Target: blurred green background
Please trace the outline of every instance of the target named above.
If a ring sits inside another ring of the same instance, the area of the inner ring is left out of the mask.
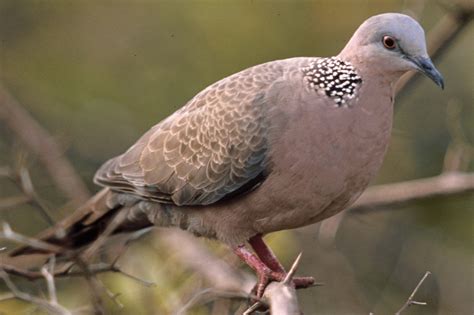
[[[271,60],[297,56],[328,56],[337,54],[361,22],[371,15],[390,11],[415,13],[425,30],[430,30],[452,4],[446,1],[389,0],[381,1],[139,1],[66,1],[0,0],[0,78],[2,83],[57,140],[92,192],[98,189],[90,182],[95,170],[107,159],[123,152],[145,131],[178,108],[199,91],[215,81],[249,66]],[[277,254],[288,266],[300,250],[304,252],[300,274],[313,275],[326,286],[298,292],[304,314],[391,314],[401,306],[426,270],[434,272],[417,294],[419,300],[429,302],[427,307],[411,307],[407,314],[473,314],[473,230],[474,196],[466,194],[447,198],[437,198],[388,209],[370,209],[350,213],[342,223],[334,244],[325,247],[318,239],[318,225],[273,234],[269,239]],[[392,143],[377,183],[394,182],[437,175],[441,172],[446,149],[460,134],[452,132],[454,124],[471,152],[474,141],[474,24],[470,23],[452,43],[444,55],[435,62],[447,81],[443,92],[427,79],[418,80],[410,90],[398,98]],[[162,246],[153,233],[131,247],[123,259],[124,268],[141,277],[157,283],[156,287],[148,288],[114,273],[100,276],[111,291],[121,293],[122,309],[104,297],[110,314],[168,314],[182,304],[190,286],[199,279],[174,260],[172,252]],[[14,165],[19,156],[26,156],[37,192],[49,207],[54,218],[59,219],[72,211],[41,165],[4,125],[0,125],[0,165]],[[24,206],[0,212],[0,220],[8,221],[17,232],[33,235],[48,225],[32,207]],[[87,287],[81,279],[58,279],[60,303],[72,309],[89,303]],[[8,300],[0,303],[0,314],[18,314],[32,310],[29,304]],[[18,192],[11,183],[0,179],[0,199]],[[191,314],[210,314],[213,306],[209,303],[192,309]],[[226,255],[227,251],[223,246],[203,241],[219,254]],[[38,290],[38,285],[18,280],[22,290]],[[472,171],[474,167],[472,161],[467,167]]]

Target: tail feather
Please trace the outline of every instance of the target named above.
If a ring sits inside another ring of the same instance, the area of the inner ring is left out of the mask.
[[[66,249],[74,249],[82,247],[94,241],[106,227],[108,223],[122,206],[113,200],[114,193],[107,189],[103,189],[86,202],[83,206],[79,208],[71,215],[67,217],[52,227],[38,234],[35,238],[45,242],[60,246]],[[22,255],[41,254],[47,254],[47,251],[29,246],[24,246],[10,252],[9,256],[13,257]]]

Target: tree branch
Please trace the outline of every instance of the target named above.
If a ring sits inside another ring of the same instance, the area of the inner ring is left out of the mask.
[[[404,182],[379,185],[370,187],[354,204],[350,209],[357,209],[369,207],[384,207],[399,204],[405,202],[442,196],[448,196],[467,192],[474,191],[474,173],[467,173],[449,172],[433,177],[408,181]]]
[[[428,305],[426,304],[428,303],[424,302],[415,301],[414,298],[415,295],[423,283],[426,279],[431,273],[430,271],[426,271],[426,272],[413,291],[405,303],[400,309],[399,311],[395,313],[395,315],[399,315],[407,308],[412,305]]]
[[[474,173],[448,172],[443,173],[443,174],[433,177],[396,183],[377,185],[368,188],[350,208],[322,222],[319,229],[319,238],[321,242],[328,245],[333,243],[338,230],[339,226],[347,212],[351,210],[371,207],[372,208],[379,208],[397,205],[408,202],[424,199],[442,196],[450,196],[468,192],[474,191]]]
[[[36,154],[44,165],[58,188],[76,205],[82,204],[90,196],[87,188],[78,176],[73,167],[68,160],[63,157],[63,152],[52,137],[20,104],[20,103],[9,94],[4,87],[0,86],[0,118],[32,152]]]

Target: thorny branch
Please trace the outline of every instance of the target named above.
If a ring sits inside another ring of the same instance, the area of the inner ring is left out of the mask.
[[[296,290],[292,284],[292,281],[301,260],[302,253],[300,253],[295,260],[285,278],[282,282],[271,282],[266,288],[262,300],[255,303],[242,314],[245,315],[250,315],[263,306],[268,306],[272,315],[296,315],[301,313],[297,298]]]

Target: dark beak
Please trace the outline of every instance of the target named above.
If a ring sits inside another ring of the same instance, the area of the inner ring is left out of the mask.
[[[432,62],[430,58],[424,57],[412,57],[414,58],[409,58],[417,67],[419,71],[425,75],[429,78],[440,87],[444,90],[444,81],[443,77],[440,72],[436,69]]]

